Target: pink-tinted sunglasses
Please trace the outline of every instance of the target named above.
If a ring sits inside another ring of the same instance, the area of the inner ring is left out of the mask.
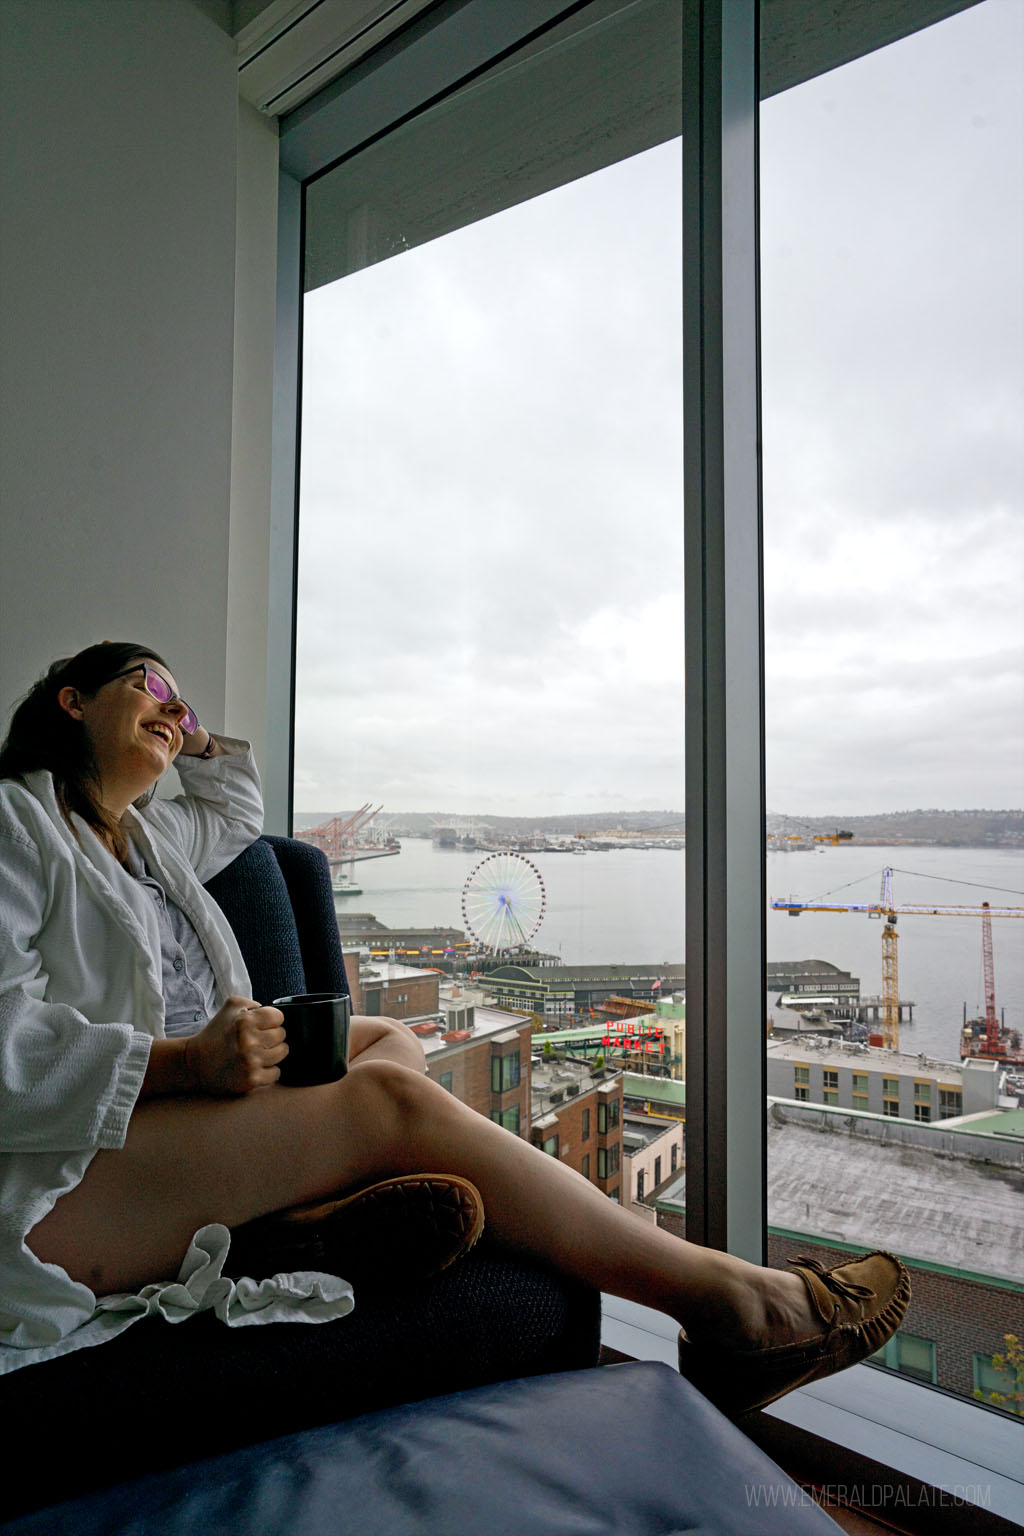
[[[199,722],[196,714],[187,703],[171,690],[170,686],[164,678],[145,663],[141,663],[129,668],[109,680],[114,681],[140,670],[144,672],[144,687],[151,697],[163,704],[175,702],[184,705],[184,712],[180,719],[180,725],[184,734],[191,735],[198,729]]]

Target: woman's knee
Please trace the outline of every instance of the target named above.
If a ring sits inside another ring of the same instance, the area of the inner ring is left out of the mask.
[[[388,1017],[378,1021],[384,1029],[387,1036],[393,1040],[408,1060],[425,1071],[426,1064],[425,1053],[421,1042],[417,1036],[413,1034],[408,1025]]]
[[[407,1025],[389,1017],[373,1016],[354,1016],[351,1022],[350,1037],[350,1059],[354,1062],[366,1055],[372,1060],[382,1057],[396,1061],[421,1072],[426,1072],[426,1060],[421,1041],[412,1032]]]
[[[396,1119],[399,1124],[422,1108],[435,1086],[424,1076],[411,1067],[384,1057],[361,1062],[354,1066],[336,1087],[350,1111],[355,1100],[363,1113]]]

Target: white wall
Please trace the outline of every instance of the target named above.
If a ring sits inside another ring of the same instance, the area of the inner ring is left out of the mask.
[[[266,764],[268,740],[269,617],[275,584],[270,562],[271,528],[271,458],[274,374],[278,164],[277,123],[262,116],[245,101],[238,102],[238,179],[235,273],[234,417],[233,421],[228,582],[228,621],[226,651],[226,729],[251,740],[260,765]],[[288,832],[281,807],[274,830]],[[274,784],[272,797],[276,810],[283,786]]]
[[[101,638],[138,638],[166,655],[186,696],[215,727],[225,715],[229,585],[247,592],[261,563],[260,496],[268,465],[248,459],[247,518],[238,511],[236,562],[230,554],[233,427],[258,438],[261,405],[256,379],[266,360],[235,331],[236,255],[237,83],[233,43],[211,12],[187,0],[4,0],[0,10],[0,485],[0,708],[3,712],[53,658]],[[256,215],[246,219],[244,326],[271,335],[265,268],[251,254],[268,225]],[[243,208],[267,199],[267,165],[277,168],[272,129],[248,123]],[[235,620],[232,668],[242,707],[230,709],[232,729],[243,730],[246,698],[263,698],[264,653],[246,676],[246,634]],[[238,356],[258,402],[233,420],[233,370]]]

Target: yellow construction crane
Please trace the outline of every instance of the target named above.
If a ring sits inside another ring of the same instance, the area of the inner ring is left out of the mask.
[[[878,903],[801,902],[793,898],[770,900],[770,907],[797,916],[807,911],[844,913],[863,912],[870,918],[884,920],[882,936],[882,1035],[884,1045],[896,1051],[899,1047],[899,997],[897,915],[955,916],[1024,917],[1024,907],[995,907],[985,903],[978,905],[946,905],[894,903],[892,887],[892,869],[886,866],[882,873],[880,899]]]

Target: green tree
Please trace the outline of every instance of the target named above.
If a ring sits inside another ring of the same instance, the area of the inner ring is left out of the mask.
[[[1016,1334],[1004,1334],[1005,1352],[993,1354],[991,1358],[993,1369],[1006,1373],[1013,1379],[1013,1385],[1007,1393],[994,1391],[985,1394],[977,1388],[973,1394],[975,1399],[986,1402],[1020,1416],[1024,1417],[1024,1345]]]

